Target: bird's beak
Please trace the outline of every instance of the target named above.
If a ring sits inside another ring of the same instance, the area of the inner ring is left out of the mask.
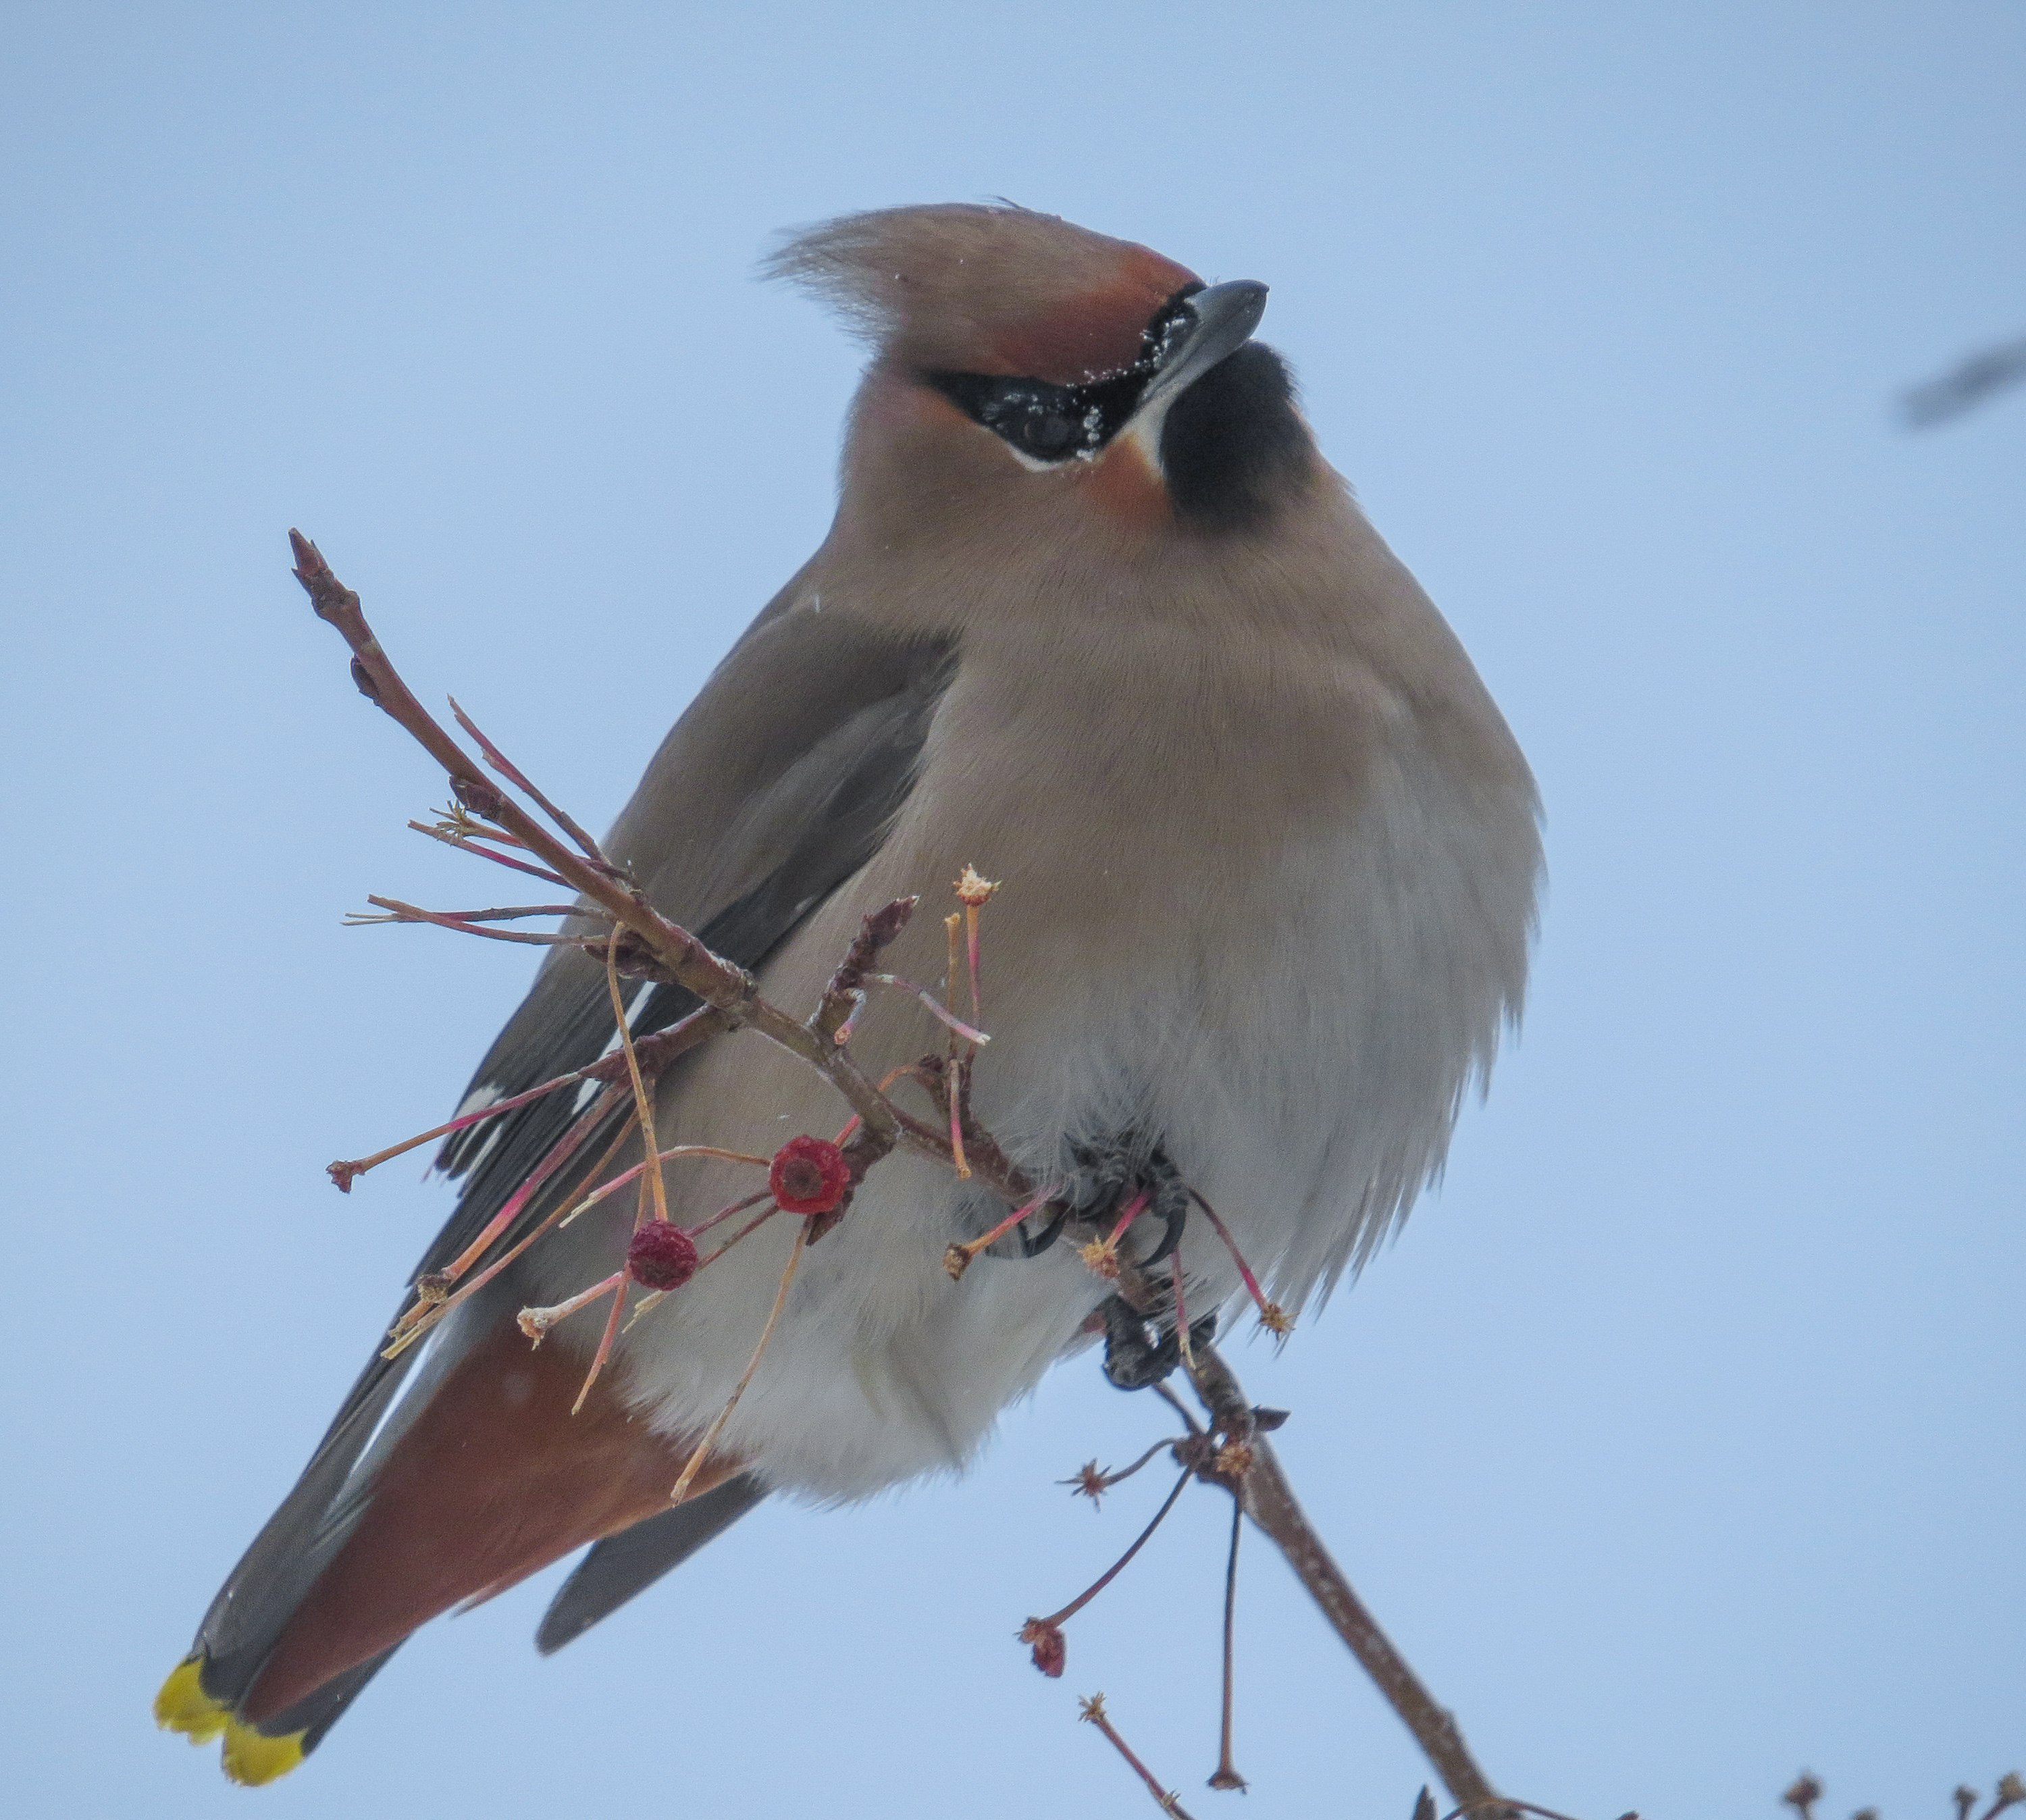
[[[1144,415],[1151,409],[1158,414],[1192,384],[1250,340],[1264,315],[1269,287],[1258,281],[1240,280],[1211,286],[1187,300],[1192,317],[1180,330],[1142,394],[1136,414]]]

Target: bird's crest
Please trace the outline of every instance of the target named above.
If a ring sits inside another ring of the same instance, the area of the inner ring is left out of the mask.
[[[765,276],[787,279],[830,303],[890,356],[923,369],[1033,377],[1063,385],[1077,385],[1122,370],[1139,356],[1147,324],[1175,293],[1199,283],[1194,273],[1142,245],[1096,234],[1055,217],[1008,204],[949,204],[898,208],[851,215],[794,232],[762,266]]]

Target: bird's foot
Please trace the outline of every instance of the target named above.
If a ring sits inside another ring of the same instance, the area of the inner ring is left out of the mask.
[[[1093,1243],[1101,1251],[1117,1255],[1129,1229],[1144,1218],[1159,1221],[1162,1236],[1144,1256],[1125,1258],[1143,1271],[1166,1261],[1179,1244],[1189,1213],[1190,1188],[1162,1146],[1130,1132],[1105,1143],[1077,1144],[1071,1152],[1077,1170],[1064,1196],[1072,1219],[1094,1229]],[[1119,1222],[1129,1208],[1135,1210],[1122,1227]]]
[[[1107,1380],[1117,1389],[1132,1391],[1149,1388],[1164,1381],[1182,1361],[1181,1337],[1171,1306],[1163,1314],[1144,1315],[1115,1295],[1106,1299],[1097,1311],[1103,1321],[1105,1339],[1103,1368]],[[1189,1324],[1191,1347],[1207,1347],[1215,1336],[1216,1316],[1214,1311]]]

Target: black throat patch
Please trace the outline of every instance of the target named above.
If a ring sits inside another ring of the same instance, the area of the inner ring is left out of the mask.
[[[1241,347],[1188,386],[1169,407],[1159,440],[1159,461],[1177,515],[1203,530],[1222,532],[1254,529],[1265,523],[1307,473],[1313,459],[1309,433],[1295,407],[1292,378],[1284,361],[1271,348],[1254,341]]]

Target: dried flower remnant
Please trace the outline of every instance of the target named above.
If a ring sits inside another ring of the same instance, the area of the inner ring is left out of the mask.
[[[1822,1784],[1812,1774],[1804,1772],[1781,1795],[1781,1803],[1793,1808],[1802,1820],[1814,1820],[1813,1808],[1823,1795]]]
[[[615,1292],[623,1295],[627,1273],[621,1270],[575,1295],[554,1305],[523,1307],[517,1316],[517,1325],[533,1346],[539,1347],[550,1331],[568,1317]]]
[[[1030,1619],[1017,1634],[1018,1641],[1030,1646],[1033,1665],[1047,1677],[1058,1679],[1063,1672],[1066,1663],[1066,1645],[1065,1635],[1059,1625],[1044,1619]]]
[[[1157,1441],[1126,1468],[1114,1472],[1109,1469],[1100,1470],[1096,1460],[1090,1461],[1071,1477],[1056,1483],[1072,1488],[1073,1495],[1089,1498],[1096,1509],[1103,1494],[1138,1472],[1163,1450],[1173,1450],[1178,1461],[1183,1459],[1182,1450],[1188,1437]]]
[[[979,874],[974,865],[967,864],[953,887],[960,902],[969,910],[974,911],[982,908],[1001,887],[1001,882],[986,879]]]
[[[769,1167],[768,1187],[781,1210],[803,1216],[828,1214],[837,1210],[851,1185],[850,1166],[840,1147],[826,1140],[805,1134],[791,1139],[776,1152]]]
[[[1254,1457],[1253,1448],[1243,1441],[1231,1440],[1220,1447],[1213,1458],[1210,1470],[1220,1478],[1235,1484],[1251,1470]]]
[[[668,1221],[656,1220],[644,1224],[634,1232],[628,1248],[627,1272],[632,1280],[648,1290],[665,1292],[680,1288],[694,1277],[699,1266],[699,1252],[692,1236],[681,1227]]]
[[[1110,1484],[1108,1475],[1100,1469],[1096,1459],[1092,1457],[1070,1478],[1057,1483],[1072,1487],[1074,1495],[1088,1497],[1096,1509]]]
[[[1093,1239],[1079,1248],[1079,1258],[1096,1274],[1106,1280],[1115,1280],[1120,1273],[1119,1247],[1127,1231],[1152,1200],[1152,1191],[1144,1188],[1129,1199],[1109,1232],[1100,1240]]]

